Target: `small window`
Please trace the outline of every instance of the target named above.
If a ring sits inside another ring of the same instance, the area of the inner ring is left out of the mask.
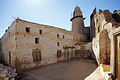
[[[64,34],[63,37],[64,39]]]
[[[57,38],[59,38],[59,34],[57,34]]]
[[[60,46],[59,42],[57,42],[57,46]]]
[[[10,37],[10,32],[8,32],[8,36]]]
[[[60,58],[61,56],[61,50],[57,50],[57,58]]]
[[[42,30],[40,28],[39,33],[40,34],[42,34]]]
[[[28,27],[26,27],[26,32],[30,32],[30,28]]]
[[[100,25],[98,28],[98,34],[100,31]]]
[[[96,19],[96,22],[98,22],[98,19]]]
[[[35,43],[38,44],[39,42],[39,38],[35,38]]]

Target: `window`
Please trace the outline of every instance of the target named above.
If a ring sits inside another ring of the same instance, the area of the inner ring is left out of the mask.
[[[98,19],[96,19],[96,22],[98,22]]]
[[[61,56],[61,50],[57,50],[57,58],[60,58]]]
[[[64,39],[64,34],[63,37]]]
[[[39,38],[35,38],[35,43],[38,44],[39,42]]]
[[[8,36],[10,37],[10,32],[8,32]]]
[[[59,34],[57,34],[57,38],[59,38]]]
[[[32,52],[33,60],[34,62],[38,62],[41,61],[41,50],[39,49],[33,49]]]
[[[30,28],[28,27],[26,27],[26,32],[30,32]]]
[[[42,34],[42,30],[40,28],[39,33],[40,34]]]
[[[100,25],[98,28],[98,34],[100,31]]]
[[[59,42],[57,42],[57,46],[60,46]]]

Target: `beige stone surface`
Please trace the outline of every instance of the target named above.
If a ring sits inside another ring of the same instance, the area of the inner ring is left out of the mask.
[[[18,19],[13,22],[4,35],[1,41],[2,49],[2,53],[3,53],[5,57],[5,61],[7,64],[11,64],[12,66],[17,68],[17,70],[26,70],[34,67],[38,67],[43,65],[47,65],[53,63],[55,63],[61,60],[64,60],[64,53],[63,55],[64,50],[63,47],[68,46],[68,47],[72,47],[75,46],[75,43],[83,42],[87,40],[86,36],[82,34],[79,34],[69,31],[55,27],[46,25],[39,24],[31,22]],[[41,50],[41,54],[42,60],[36,63],[34,62],[33,61],[32,50],[35,49],[39,49]],[[61,58],[57,58],[57,50],[61,50],[62,54]],[[35,44],[35,38],[39,38],[39,43],[37,44]],[[30,32],[26,32],[26,27],[28,27],[30,28]],[[42,34],[39,34],[39,30],[42,30]],[[59,38],[58,39],[57,34],[59,34]],[[59,41],[59,47],[57,44]],[[12,57],[11,58],[11,59],[8,58]],[[64,39],[63,37],[64,34]]]
[[[86,76],[85,80],[104,80],[104,78],[101,73],[100,68],[99,66],[97,69],[96,67],[96,70],[87,77]]]

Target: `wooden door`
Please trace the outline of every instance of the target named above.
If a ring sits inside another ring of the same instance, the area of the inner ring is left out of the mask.
[[[115,79],[116,79],[120,80],[120,35],[116,35],[115,38],[115,42],[114,46],[115,44],[115,49],[114,62],[114,71]]]

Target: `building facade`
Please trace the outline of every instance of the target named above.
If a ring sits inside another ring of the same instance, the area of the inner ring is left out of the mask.
[[[73,19],[71,20],[73,25],[72,26],[72,31],[69,31],[55,27],[46,25],[39,24],[23,20],[19,19],[17,19],[10,25],[1,39],[1,54],[3,54],[3,60],[4,60],[6,64],[10,65],[16,68],[18,72],[21,71],[27,70],[33,68],[39,67],[43,65],[47,65],[50,64],[55,63],[62,60],[67,60],[71,59],[75,57],[80,58],[86,58],[90,57],[91,53],[92,53],[91,48],[91,42],[88,43],[89,28],[85,28],[81,10],[80,9],[80,8],[76,6],[75,11],[74,9]],[[85,30],[85,32],[82,31]],[[83,52],[85,53],[82,53]]]

